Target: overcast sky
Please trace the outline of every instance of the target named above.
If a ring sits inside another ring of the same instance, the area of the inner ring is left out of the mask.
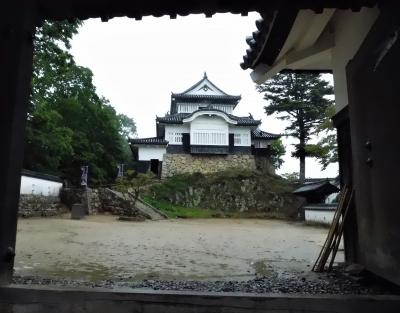
[[[260,94],[255,91],[255,86],[249,75],[251,70],[243,71],[239,66],[246,49],[245,37],[251,34],[255,29],[255,21],[260,16],[254,12],[245,18],[239,15],[219,14],[207,19],[202,15],[192,15],[171,20],[167,17],[156,18],[146,17],[141,21],[125,18],[116,18],[103,23],[98,19],[86,20],[72,42],[72,52],[77,63],[90,68],[94,74],[94,83],[99,94],[105,96],[119,113],[123,113],[134,119],[137,125],[138,138],[155,136],[155,116],[162,116],[169,110],[171,92],[182,92],[201,79],[205,70],[210,80],[227,93],[235,95],[241,94],[242,98],[234,113],[246,116],[250,113],[257,119],[262,119],[261,129],[275,133],[284,133],[285,124],[275,117],[266,117],[263,107],[266,103]],[[332,177],[337,175],[338,170],[336,165],[329,166],[327,170],[322,172],[319,164],[314,159],[306,159],[306,177]],[[290,157],[293,139],[282,138],[287,150],[284,164],[278,173],[298,172],[298,160]]]

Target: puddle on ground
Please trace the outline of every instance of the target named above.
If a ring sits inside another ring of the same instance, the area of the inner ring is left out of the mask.
[[[94,282],[98,282],[114,277],[116,272],[121,272],[120,268],[110,268],[97,263],[79,264],[74,264],[77,266],[73,266],[73,264],[66,264],[58,262],[54,265],[50,267],[42,268],[39,263],[31,264],[34,266],[15,266],[14,270],[17,275],[23,276],[32,274],[32,269],[37,272],[40,272],[41,277],[57,279],[58,278],[70,280],[88,280]]]
[[[250,263],[255,272],[255,275],[259,277],[270,277],[274,275],[275,273],[267,264],[267,260],[258,260]]]

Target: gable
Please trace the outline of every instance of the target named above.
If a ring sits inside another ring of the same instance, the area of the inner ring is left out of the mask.
[[[181,95],[198,95],[202,96],[206,95],[213,96],[229,96],[225,92],[220,89],[209,80],[206,73],[204,73],[204,75],[202,79],[191,87],[180,94]]]
[[[192,87],[183,94],[192,95],[204,95],[223,96],[227,94],[221,90],[208,80],[208,78],[202,79],[199,83]]]

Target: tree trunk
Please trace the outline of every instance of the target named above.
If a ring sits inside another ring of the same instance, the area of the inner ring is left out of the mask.
[[[299,153],[298,157],[299,157],[300,164],[299,177],[299,181],[302,185],[305,181],[305,162],[306,154],[305,150],[306,140],[306,133],[304,123],[304,114],[302,110],[300,110],[299,113],[299,138],[300,142],[298,151]]]
[[[299,177],[300,184],[303,184],[305,181],[305,155],[303,154],[301,154],[299,158],[300,162],[300,166]]]

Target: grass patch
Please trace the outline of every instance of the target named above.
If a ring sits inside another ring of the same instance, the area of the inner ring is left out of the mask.
[[[218,213],[214,210],[209,210],[197,208],[188,208],[170,203],[171,202],[161,200],[157,200],[149,196],[145,196],[143,200],[158,209],[164,213],[170,218],[206,218],[217,217]]]

